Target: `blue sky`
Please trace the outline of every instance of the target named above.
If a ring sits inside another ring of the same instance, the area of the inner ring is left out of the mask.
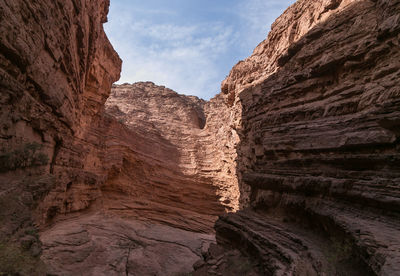
[[[159,85],[164,85],[182,94],[193,95],[206,99],[211,98],[220,91],[220,83],[229,73],[230,69],[239,61],[249,56],[257,45],[265,39],[272,23],[294,0],[111,0],[108,22],[104,26],[107,34],[111,42],[123,61],[120,83],[143,81],[152,81]]]

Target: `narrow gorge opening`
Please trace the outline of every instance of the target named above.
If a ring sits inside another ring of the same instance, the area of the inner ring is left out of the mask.
[[[400,270],[399,218],[400,152],[399,136],[400,18],[400,2],[381,0],[298,0],[276,19],[267,38],[256,47],[251,56],[236,64],[221,85],[221,93],[206,101],[199,97],[183,95],[150,81],[116,84],[121,70],[121,61],[103,30],[110,1],[43,1],[39,3],[18,1],[0,3],[0,57],[0,142],[0,274],[41,275],[69,275],[85,273],[89,275],[397,275]],[[197,28],[179,28],[180,34],[174,34],[167,25],[150,28],[143,21],[131,28],[145,34],[159,35],[167,41],[191,35]],[[191,76],[204,80],[204,75],[184,69],[188,86],[205,88]],[[215,29],[208,25],[208,31],[219,39],[231,37],[217,23]],[[162,63],[151,59],[154,77]],[[177,64],[171,60],[167,71],[172,75]],[[150,54],[162,53],[162,48],[150,47]],[[153,9],[152,13],[160,17],[166,16],[164,11]],[[196,43],[203,45],[209,40],[197,37]],[[208,65],[205,61],[203,70],[214,73]]]

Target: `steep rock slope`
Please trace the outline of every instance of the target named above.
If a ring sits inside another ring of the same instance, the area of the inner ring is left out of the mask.
[[[109,93],[112,83],[119,78],[121,62],[105,35],[102,25],[107,19],[109,1],[22,1],[1,1],[0,6],[0,202],[0,242],[3,272],[31,275],[36,273],[28,269],[36,269],[28,258],[26,253],[14,248],[13,244],[21,242],[22,247],[35,256],[40,255],[40,243],[37,239],[37,225],[49,222],[58,213],[83,209],[97,195],[93,192],[82,201],[75,200],[71,207],[67,207],[68,189],[73,187],[83,199],[85,191],[96,190],[99,180],[91,168],[86,166],[86,159],[90,159],[90,152],[95,151],[95,146],[87,141],[87,126],[103,105]],[[32,219],[32,210],[36,210],[37,219]]]
[[[296,42],[318,24],[325,21],[332,13],[336,13],[343,9],[355,0],[316,0],[314,1],[299,1],[287,9],[272,25],[267,39],[260,43],[255,49],[250,57],[240,62],[232,68],[228,76],[221,84],[221,91],[225,94],[229,94],[228,100],[228,104],[232,105],[235,98],[235,94],[238,93],[245,88],[261,82],[278,69],[279,65],[279,60],[283,55],[288,56],[297,50],[293,45]]]
[[[159,163],[173,171],[178,171],[196,181],[201,182],[207,181],[214,186],[214,192],[219,198],[219,202],[228,210],[237,210],[239,193],[238,194],[234,162],[236,145],[239,140],[235,131],[231,129],[229,121],[236,117],[227,109],[223,98],[217,97],[208,102],[193,96],[180,95],[170,89],[148,82],[126,85],[114,86],[111,94],[106,104],[106,113],[110,115],[128,127],[128,129],[144,140],[148,146],[136,144],[130,148],[140,152],[142,156],[151,157],[154,164]],[[136,143],[141,139],[135,139]]]
[[[123,272],[135,275],[172,275],[191,272],[193,263],[202,259],[210,243],[216,242],[212,228],[218,216],[226,210],[232,210],[238,201],[238,194],[233,171],[223,173],[232,162],[218,160],[223,156],[229,158],[235,148],[232,136],[220,140],[218,144],[211,140],[218,131],[222,137],[225,130],[217,119],[221,119],[221,115],[206,109],[207,103],[197,98],[180,95],[169,89],[149,83],[114,85],[104,110],[89,127],[90,141],[99,148],[98,155],[99,169],[96,175],[101,176],[103,181],[96,192],[97,197],[87,209],[86,215],[81,211],[75,214],[58,215],[56,224],[41,233],[44,251],[42,258],[49,267],[51,272],[73,274],[83,270],[92,275],[118,275]],[[81,198],[82,193],[78,191],[67,199],[72,204]],[[206,120],[214,117],[214,123],[207,126]],[[112,243],[112,247],[108,249],[103,248],[105,243]],[[224,101],[219,101],[220,107],[225,107]],[[204,160],[211,152],[212,158]]]
[[[241,194],[241,204],[249,208],[234,214],[223,215],[216,223],[217,239],[221,245],[237,247],[259,259],[267,275],[317,274],[324,273],[349,275],[396,275],[400,273],[400,245],[397,238],[400,234],[399,205],[400,168],[399,163],[400,96],[399,91],[400,61],[400,1],[314,1],[298,1],[277,20],[267,40],[261,43],[250,58],[234,67],[222,86],[228,103],[242,114],[237,128],[239,136],[237,168]]]
[[[400,2],[396,0],[300,0],[286,11],[274,24],[268,38],[257,47],[252,56],[234,67],[222,86],[222,92],[209,102],[177,94],[172,90],[149,83],[126,84],[114,87],[104,108],[112,84],[118,77],[121,62],[103,32],[102,25],[106,20],[109,1],[18,1],[0,3],[0,87],[1,148],[0,163],[0,265],[10,265],[9,256],[15,254],[13,243],[37,259],[41,252],[36,226],[41,227],[42,259],[52,274],[131,275],[171,275],[189,272],[194,261],[197,275],[221,274],[260,275],[319,275],[323,274],[366,275],[394,275],[399,274],[399,134],[399,64]],[[6,273],[39,274],[32,259],[18,258],[24,266]],[[211,227],[222,212],[236,210],[241,206],[245,210],[221,216],[215,225],[219,246],[208,247],[214,240]]]
[[[69,1],[65,3],[54,1],[37,2],[25,1],[8,1],[1,4],[1,46],[1,84],[2,88],[1,101],[1,151],[7,153],[12,149],[33,142],[44,145],[43,151],[48,157],[49,163],[43,170],[55,176],[59,190],[66,190],[72,182],[82,190],[93,189],[88,187],[87,182],[97,183],[96,177],[90,172],[92,168],[85,168],[86,161],[80,154],[85,151],[85,157],[89,159],[93,146],[87,142],[87,126],[103,105],[109,93],[112,83],[119,78],[121,61],[106,37],[101,24],[107,21],[108,1],[99,1],[95,3],[88,1]],[[49,202],[42,208],[46,209],[44,220],[65,208],[57,202]],[[4,169],[11,176],[22,172]],[[76,204],[71,209],[78,210],[82,207]]]
[[[104,203],[107,209],[117,211],[126,215],[130,214],[140,219],[151,219],[189,230],[205,232],[210,232],[218,214],[222,213],[224,209],[217,195],[218,186],[214,185],[211,178],[199,173],[201,169],[198,164],[199,158],[195,155],[201,152],[200,145],[198,140],[203,130],[206,118],[203,109],[204,101],[197,98],[180,95],[169,89],[148,82],[129,85],[114,86],[105,108],[106,115],[120,123],[119,125],[112,124],[107,128],[107,136],[105,144],[107,154],[105,161],[109,168],[108,178],[102,189],[104,197]],[[121,204],[121,198],[125,198],[124,204]]]

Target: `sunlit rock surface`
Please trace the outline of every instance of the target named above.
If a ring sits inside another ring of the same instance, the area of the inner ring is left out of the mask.
[[[237,168],[241,193],[241,205],[248,208],[235,214],[224,215],[216,224],[217,241],[228,246],[234,246],[259,259],[266,275],[318,275],[322,273],[346,275],[396,275],[400,273],[400,236],[399,203],[400,169],[399,165],[400,93],[399,79],[400,73],[399,23],[400,1],[299,1],[287,10],[275,23],[267,39],[259,45],[251,57],[233,68],[229,77],[224,81],[222,88],[233,108],[241,111],[240,121]]]
[[[221,93],[207,102],[192,96],[183,96],[167,88],[149,82],[111,86],[119,77],[121,61],[106,38],[102,27],[108,10],[109,1],[29,1],[18,0],[0,3],[0,106],[0,254],[9,258],[8,252],[21,252],[20,264],[10,272],[25,275],[45,275],[45,271],[59,275],[86,273],[90,275],[172,275],[192,272],[199,275],[400,275],[399,164],[400,86],[400,0],[300,0],[290,7],[273,25],[268,38],[257,46],[252,56],[236,65],[221,86]],[[214,241],[214,229],[218,245],[207,246]],[[4,256],[1,264],[10,263]]]

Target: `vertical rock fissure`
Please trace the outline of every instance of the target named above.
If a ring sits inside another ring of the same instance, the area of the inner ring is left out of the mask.
[[[56,163],[57,157],[62,146],[62,140],[61,140],[57,138],[56,137],[55,142],[53,153],[51,160],[50,167],[50,173],[53,174],[54,174],[54,167]]]
[[[126,258],[125,273],[126,276],[129,276],[129,261],[131,250],[131,246],[129,246],[128,249],[128,253]]]

